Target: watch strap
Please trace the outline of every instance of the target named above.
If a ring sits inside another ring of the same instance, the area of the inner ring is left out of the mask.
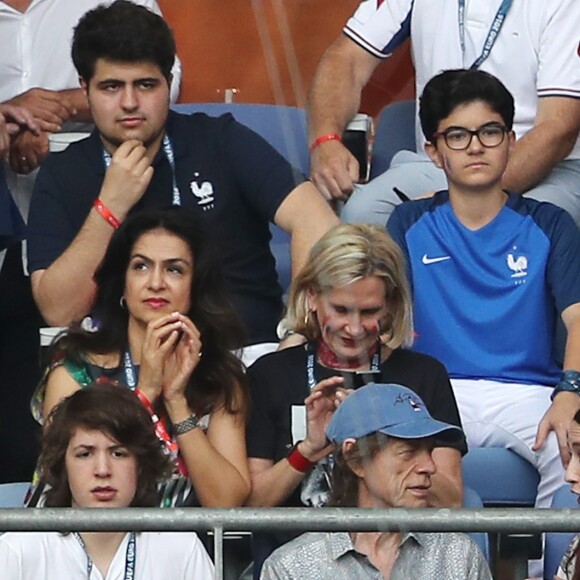
[[[199,419],[193,412],[189,417],[182,421],[173,424],[172,427],[174,435],[178,436],[186,433],[194,429],[199,426]]]
[[[562,376],[560,380],[554,389],[551,395],[551,400],[553,401],[556,395],[562,392],[574,392],[580,396],[580,372],[573,370],[566,370],[562,372]]]

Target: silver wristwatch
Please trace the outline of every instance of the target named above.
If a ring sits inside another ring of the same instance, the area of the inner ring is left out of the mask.
[[[188,432],[199,426],[199,419],[193,412],[188,418],[182,421],[173,424],[172,427],[174,435],[178,436]]]

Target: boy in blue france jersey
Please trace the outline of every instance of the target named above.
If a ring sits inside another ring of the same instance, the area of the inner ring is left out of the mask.
[[[541,478],[535,505],[548,507],[553,493],[563,482],[563,465],[570,461],[566,445],[567,430],[580,403],[580,234],[568,213],[553,205],[502,191],[501,181],[514,141],[513,130],[514,100],[503,84],[490,74],[476,70],[450,70],[433,77],[426,86],[420,100],[420,118],[428,155],[446,174],[449,191],[441,191],[431,198],[405,203],[397,207],[386,227],[407,255],[409,277],[413,290],[416,337],[414,348],[441,360],[448,368],[469,446],[507,446],[537,467]],[[554,337],[559,315],[568,330],[563,369],[556,363]]]

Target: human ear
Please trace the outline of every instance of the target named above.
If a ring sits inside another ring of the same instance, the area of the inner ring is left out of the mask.
[[[316,312],[317,308],[317,300],[319,295],[320,294],[311,289],[308,289],[306,295],[306,300],[308,308],[308,310],[312,312]]]
[[[360,478],[362,478],[364,474],[364,470],[361,463],[358,461],[354,461],[351,457],[352,452],[353,448],[356,444],[356,440],[353,438],[348,438],[343,442],[342,447],[342,451],[344,459],[349,468],[356,475]]]
[[[512,130],[507,133],[508,143],[508,153],[511,154],[516,141],[516,139],[515,132]]]
[[[89,91],[89,85],[85,80],[85,79],[79,76],[79,83],[81,89],[87,98]]]
[[[443,164],[442,160],[441,155],[438,150],[436,145],[431,142],[427,141],[424,147],[427,154],[432,161],[437,167],[441,169],[443,168]]]

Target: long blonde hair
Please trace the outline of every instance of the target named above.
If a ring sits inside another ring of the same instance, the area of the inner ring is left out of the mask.
[[[385,298],[389,314],[380,330],[383,342],[392,349],[401,346],[410,346],[413,336],[412,313],[410,294],[405,272],[404,256],[396,244],[385,231],[377,226],[358,224],[341,224],[328,231],[312,248],[306,263],[294,280],[290,289],[286,317],[288,327],[310,340],[316,340],[321,333],[316,319],[310,311],[308,300],[309,291],[317,294],[339,288],[368,277],[375,276],[383,280],[385,288]]]

